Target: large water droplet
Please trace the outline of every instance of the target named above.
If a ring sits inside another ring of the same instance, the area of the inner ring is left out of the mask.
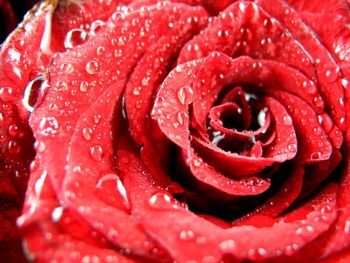
[[[307,93],[311,95],[316,93],[317,89],[317,88],[313,81],[304,81],[303,84],[304,89],[306,92]]]
[[[292,125],[292,120],[290,116],[288,115],[287,115],[283,117],[283,122],[284,124],[290,126],[288,125]]]
[[[29,82],[28,83],[25,88],[22,101],[23,106],[24,106],[28,111],[33,112],[36,106],[37,108],[43,101],[47,92],[48,88],[48,84],[45,77],[42,75],[35,78]]]
[[[99,69],[99,66],[97,62],[95,61],[89,61],[86,65],[86,69],[87,73],[91,74],[92,75],[97,74]]]
[[[98,31],[102,29],[102,28],[105,24],[106,23],[100,20],[97,20],[95,21],[91,24],[90,30],[90,34],[94,36],[95,35],[96,35]]]
[[[106,49],[104,48],[106,47],[100,46],[97,48],[97,55],[102,56],[105,52]]]
[[[184,86],[178,90],[177,96],[181,104],[183,104],[183,105],[191,103],[193,100],[193,92],[192,88],[188,86]]]
[[[180,125],[183,125],[185,120],[188,118],[188,114],[185,112],[178,112],[177,115],[177,120]]]
[[[82,131],[82,135],[85,140],[90,141],[92,138],[92,134],[93,132],[91,128],[84,128]]]
[[[103,149],[100,145],[96,145],[90,148],[90,154],[93,160],[98,161],[102,160]]]
[[[173,197],[168,193],[164,191],[160,191],[154,194],[153,194],[149,200],[149,204],[152,208],[161,209],[170,209],[170,208],[175,206]]]
[[[262,127],[265,125],[266,118],[266,114],[268,110],[269,109],[265,108],[260,111],[259,112],[257,117],[259,125]]]
[[[55,208],[54,208],[51,214],[51,220],[55,223],[59,222],[63,214],[64,208],[62,207],[57,207]]]
[[[80,45],[84,43],[88,40],[88,33],[82,29],[80,29],[76,28],[69,31],[66,36],[64,43],[65,48],[72,48],[76,46]]]
[[[125,204],[129,207],[129,201],[128,199],[126,190],[123,183],[119,177],[118,175],[111,173],[113,174],[109,174],[105,175],[101,178],[99,180],[96,186],[96,187],[101,188],[105,182],[109,181],[113,181],[116,182],[116,187],[121,196],[122,196],[124,203]]]
[[[81,92],[86,92],[87,91],[89,87],[89,83],[86,81],[82,81],[79,88]]]
[[[316,160],[321,158],[322,154],[321,152],[313,152],[310,157],[311,160]]]
[[[17,154],[19,153],[21,149],[19,144],[18,142],[14,140],[10,140],[8,143],[8,152],[11,154]]]
[[[11,124],[8,129],[9,136],[10,135],[14,137],[18,136],[19,134],[19,127],[15,124]]]
[[[4,102],[9,102],[14,100],[15,99],[15,95],[13,93],[13,89],[10,87],[1,87],[0,90],[0,99]]]

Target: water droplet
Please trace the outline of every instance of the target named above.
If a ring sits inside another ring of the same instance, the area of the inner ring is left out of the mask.
[[[82,29],[80,29],[76,28],[69,31],[66,36],[64,43],[65,48],[72,48],[76,46],[80,45],[84,43],[88,40],[88,33]]]
[[[52,221],[55,223],[59,222],[63,214],[63,212],[64,208],[62,207],[57,207],[53,209],[51,216]]]
[[[123,183],[117,174],[107,174],[100,178],[96,186],[96,187],[101,188],[103,184],[104,183],[111,180],[116,182],[116,186],[118,191],[122,197],[125,205],[126,204],[129,208],[129,201],[128,199],[126,190]]]
[[[91,128],[84,128],[82,131],[82,135],[85,140],[90,141],[92,138],[92,134],[93,132]]]
[[[325,113],[324,113],[320,115],[318,115],[318,120],[321,125],[325,131],[326,133],[330,132],[333,127],[333,122],[329,115]]]
[[[94,36],[95,35],[96,35],[99,30],[105,25],[105,22],[104,22],[100,20],[98,20],[94,21],[91,25],[90,30],[90,34]]]
[[[321,152],[315,152],[311,154],[310,159],[312,160],[316,160],[321,158],[322,154]]]
[[[217,131],[213,132],[213,134],[212,143],[217,146],[218,146],[221,141],[225,139],[225,134],[224,134],[219,131]]]
[[[193,100],[193,92],[192,88],[188,86],[181,87],[178,91],[177,95],[180,102],[180,103],[184,105],[187,104],[191,103]]]
[[[269,109],[265,108],[259,112],[257,117],[259,125],[261,126],[259,127],[263,127],[265,124],[266,118],[266,114],[268,110]]]
[[[283,122],[285,125],[289,125],[287,126],[294,124],[292,122],[292,118],[288,115],[287,115],[283,117]]]
[[[202,159],[200,158],[194,158],[193,161],[192,160],[194,166],[196,167],[200,167],[201,163],[202,163]]]
[[[183,125],[184,124],[184,120],[188,118],[188,114],[185,112],[178,112],[177,115],[177,120],[180,125]]]
[[[100,114],[95,114],[93,117],[94,123],[97,124],[99,123],[102,117]]]
[[[99,145],[95,145],[90,148],[90,154],[93,160],[98,161],[102,160],[103,148]]]
[[[289,144],[288,146],[288,150],[292,152],[296,152],[297,148],[297,145],[295,144]]]
[[[48,84],[45,77],[42,75],[35,78],[29,82],[28,83],[25,88],[23,97],[22,102],[24,106],[29,112],[33,112],[35,108],[36,107],[40,105],[45,97],[46,94],[48,89]]]
[[[307,93],[311,95],[316,93],[317,89],[317,88],[313,81],[304,81],[303,84],[303,86],[306,92]]]
[[[160,191],[154,194],[153,194],[149,200],[149,204],[152,208],[161,209],[168,209],[172,207],[173,205],[173,197],[168,193],[164,191]]]
[[[311,226],[303,226],[299,227],[296,231],[296,234],[299,235],[303,235],[307,236],[314,232],[314,228]]]
[[[322,129],[319,127],[315,127],[314,126],[313,131],[316,135],[321,135],[322,133]]]
[[[10,135],[14,137],[18,136],[19,134],[19,127],[15,124],[11,124],[8,129],[9,136]]]
[[[316,96],[313,100],[314,105],[318,108],[321,109],[325,108],[324,107],[324,103],[321,97],[320,96]]]
[[[347,235],[348,234],[350,233],[350,219],[346,220],[344,227],[344,231]]]
[[[13,93],[13,89],[10,87],[1,87],[0,90],[0,99],[4,102],[9,102],[14,100],[15,98],[14,94]]]
[[[195,236],[193,232],[194,231],[188,230],[184,230],[180,232],[179,236],[181,240],[188,241],[193,240],[194,236]]]
[[[101,46],[97,48],[97,55],[99,55],[100,56],[104,54],[106,49],[104,48],[106,47]]]
[[[136,96],[140,95],[140,87],[135,87],[133,90],[133,94]]]
[[[95,61],[89,61],[86,65],[86,69],[87,73],[91,74],[92,75],[97,74],[99,69],[99,66],[97,62]]]
[[[334,81],[338,78],[340,70],[340,68],[338,67],[334,70],[327,70],[325,73],[326,77],[327,77],[329,82],[333,82]]]
[[[223,253],[230,252],[236,248],[236,244],[234,240],[230,239],[223,241],[220,243],[220,249]]]
[[[349,85],[349,81],[347,79],[343,78],[341,81],[341,82],[345,89],[347,89]]]
[[[66,91],[68,88],[68,86],[66,82],[64,81],[60,81],[62,80],[58,81],[57,81],[56,85],[55,85],[58,91]]]
[[[81,92],[86,92],[87,91],[89,87],[89,83],[86,81],[82,81],[79,88]]]
[[[55,136],[57,133],[58,125],[59,127],[57,119],[53,117],[43,117],[39,125],[41,132],[40,133],[46,136]]]
[[[17,154],[19,153],[21,149],[19,144],[18,142],[14,140],[10,140],[8,143],[8,152],[11,154]]]
[[[61,71],[65,73],[70,74],[74,72],[74,66],[70,63],[63,63],[60,68]]]
[[[46,147],[45,143],[40,141],[36,141],[34,144],[34,149],[38,152],[44,152]]]
[[[2,127],[3,126],[5,122],[4,116],[0,111],[0,127]]]

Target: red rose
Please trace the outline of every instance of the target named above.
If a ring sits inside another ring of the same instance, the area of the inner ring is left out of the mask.
[[[316,4],[302,1],[224,1],[176,0],[101,1],[45,1],[29,14],[19,29],[11,35],[1,48],[0,88],[1,110],[1,172],[0,198],[10,204],[6,211],[21,204],[21,194],[27,186],[23,211],[17,222],[20,229],[27,257],[38,262],[128,262],[303,262],[319,260],[326,262],[345,261],[349,259],[350,234],[349,151],[350,134],[349,117],[350,38],[347,27],[350,19],[347,1],[333,0]],[[16,235],[5,231],[0,232],[2,240]]]

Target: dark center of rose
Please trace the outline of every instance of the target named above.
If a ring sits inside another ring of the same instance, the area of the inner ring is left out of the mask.
[[[207,135],[210,141],[224,151],[248,157],[263,156],[263,144],[267,143],[273,139],[275,125],[268,108],[266,102],[264,95],[255,92],[256,87],[247,87],[243,86],[237,86],[224,88],[213,105],[208,114],[207,125]],[[206,190],[202,192],[199,184],[193,177],[187,165],[182,151],[174,145],[169,158],[168,172],[173,180],[183,189],[172,193],[179,202],[188,203],[188,208],[194,212],[205,217],[210,216],[214,216],[228,222],[238,218],[248,212],[253,210],[264,201],[279,184],[278,182],[268,191],[257,198],[256,196],[248,196],[240,198],[232,198],[214,189],[209,192]],[[261,172],[260,176],[264,176],[269,177],[278,166],[273,165]],[[195,128],[193,126],[191,132],[192,136],[199,136]]]
[[[210,111],[208,119],[207,129],[210,141],[223,150],[243,155],[253,147],[257,141],[267,141],[271,133],[272,124],[268,123],[270,115],[268,108],[266,107],[264,97],[258,94],[252,93],[249,87],[248,88],[237,86],[223,93],[218,96],[218,99]]]

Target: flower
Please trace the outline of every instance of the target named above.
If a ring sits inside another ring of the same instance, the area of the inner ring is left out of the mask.
[[[299,1],[189,1],[51,1],[39,4],[1,47],[0,91],[2,124],[2,160],[4,177],[30,178],[27,186],[23,181],[4,184],[4,193],[11,197],[17,193],[6,186],[27,188],[23,211],[17,222],[21,232],[27,257],[37,261],[55,261],[112,262],[122,261],[179,262],[241,262],[248,261],[291,262],[344,259],[348,256],[350,228],[349,171],[348,85],[349,71],[348,3],[340,0],[316,4]]]

